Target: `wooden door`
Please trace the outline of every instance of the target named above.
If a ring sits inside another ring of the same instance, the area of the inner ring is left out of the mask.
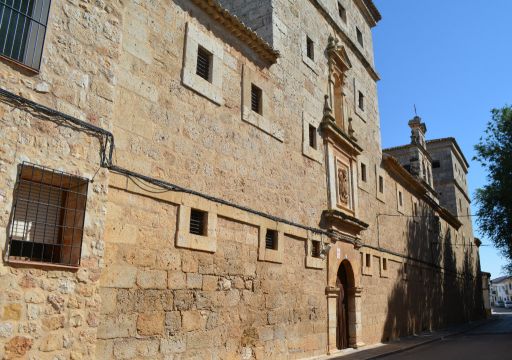
[[[339,294],[337,306],[337,349],[343,349],[348,348],[349,343],[348,322],[348,311],[347,282],[347,278],[345,270],[342,263],[338,272],[337,282],[337,286],[340,290],[339,289]]]

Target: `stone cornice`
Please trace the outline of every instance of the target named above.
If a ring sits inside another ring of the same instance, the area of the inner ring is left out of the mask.
[[[221,6],[217,0],[192,0],[190,1],[207,13],[211,17],[216,21],[223,26],[232,34],[238,38],[252,50],[269,63],[274,64],[280,55],[280,53],[272,48],[269,44],[260,37],[237,17]]]
[[[412,175],[400,164],[396,158],[388,154],[383,154],[383,162],[391,175],[399,176],[410,191],[414,192],[423,200],[447,222],[456,229],[458,230],[462,224],[450,211],[440,205],[429,196],[433,190],[432,188],[425,183],[418,181],[418,179]]]
[[[329,24],[336,32],[339,36],[347,45],[356,56],[361,62],[369,74],[371,78],[375,81],[379,81],[380,77],[374,68],[359,49],[356,45],[330,15],[327,9],[326,10],[319,0],[310,0],[313,5],[317,8],[322,16],[326,19]]]
[[[355,0],[356,5],[358,6],[370,27],[374,27],[382,18],[380,13],[375,5],[372,0]]]
[[[329,140],[335,145],[341,148],[349,153],[350,155],[354,156],[358,155],[364,150],[342,130],[335,124],[334,119],[330,120],[329,121],[329,117],[324,117],[324,119],[320,125],[320,128],[322,132],[326,137]]]

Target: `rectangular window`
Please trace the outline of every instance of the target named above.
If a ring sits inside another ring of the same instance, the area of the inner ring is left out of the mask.
[[[361,179],[363,182],[367,182],[367,178],[366,165],[363,163],[361,163]]]
[[[366,254],[365,257],[365,263],[366,267],[370,267],[371,265],[371,254]]]
[[[10,261],[35,262],[78,267],[80,263],[84,222],[87,198],[88,183],[87,179],[28,163],[23,163],[20,167],[14,197],[9,235],[9,245],[8,252]]]
[[[312,60],[314,60],[314,43],[307,35],[306,38],[306,45],[307,57]]]
[[[413,214],[414,216],[418,216],[418,203],[414,202],[413,207]]]
[[[386,258],[382,258],[383,270],[386,271],[387,269],[387,260]]]
[[[206,236],[206,232],[207,226],[206,227],[207,219],[207,214],[206,212],[194,209],[191,209],[190,220],[190,226],[189,230],[190,234],[198,235],[202,236]]]
[[[277,231],[273,230],[267,229],[265,239],[265,248],[268,249],[277,250]]]
[[[313,125],[309,124],[309,143],[310,147],[316,149],[317,147],[317,131],[315,127]]]
[[[0,0],[0,55],[13,60],[37,71],[40,66],[46,32],[47,25],[50,6],[50,0]]]
[[[211,68],[213,56],[211,53],[201,46],[198,46],[197,60],[196,69],[196,74],[207,81],[211,82]]]
[[[403,206],[403,196],[401,191],[400,190],[398,194],[399,200],[398,198],[399,202],[399,205],[402,206]]]
[[[356,26],[357,39],[358,43],[363,47],[364,46],[363,39],[363,35],[359,28],[357,27]]]
[[[440,168],[440,161],[438,160],[434,160],[432,163],[432,167],[435,168]]]
[[[364,95],[359,90],[358,95],[358,106],[363,112],[364,110]]]
[[[311,243],[312,246],[311,251],[311,256],[317,258],[321,257],[320,256],[321,250],[320,241],[314,241],[314,239]]]
[[[261,115],[262,113],[262,91],[260,88],[253,84],[251,84],[251,110]]]
[[[382,193],[384,192],[384,180],[382,176],[379,176],[379,184],[378,182],[379,188],[379,192]]]
[[[339,1],[338,4],[338,10],[339,16],[346,24],[347,20],[347,15],[346,10]]]

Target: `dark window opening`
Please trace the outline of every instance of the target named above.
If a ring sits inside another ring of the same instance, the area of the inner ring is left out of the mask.
[[[196,74],[207,81],[211,82],[211,67],[212,63],[213,55],[203,47],[199,46],[198,49],[197,57]]]
[[[361,179],[363,182],[367,182],[367,178],[366,165],[363,163],[361,163]]]
[[[385,258],[382,259],[383,265],[383,270],[386,271],[387,269],[387,259]]]
[[[382,193],[384,192],[384,180],[382,176],[379,176],[379,185],[378,183],[379,188],[379,192]]]
[[[364,110],[364,96],[359,90],[358,95],[358,106],[363,112]]]
[[[50,0],[0,0],[0,55],[4,56],[33,69],[38,70],[40,66],[47,26],[50,4]]]
[[[365,258],[366,262],[365,260],[366,267],[370,267],[371,265],[371,254],[366,254],[366,260]]]
[[[315,149],[317,148],[317,131],[315,127],[313,125],[309,124],[309,146]]]
[[[364,46],[363,39],[363,35],[359,28],[357,27],[356,26],[357,40],[362,47]]]
[[[307,57],[311,59],[312,60],[314,60],[314,43],[307,35],[306,37],[306,45]]]
[[[440,161],[438,160],[434,160],[432,163],[432,167],[435,168],[440,168]]]
[[[311,244],[312,245],[311,252],[311,256],[317,258],[319,258],[321,253],[321,248],[320,243],[321,245],[320,241],[312,241]]]
[[[338,4],[338,12],[341,19],[346,23],[347,19],[347,15],[346,10],[339,1]]]
[[[261,115],[262,113],[262,90],[258,87],[253,84],[251,86],[251,110]]]
[[[207,214],[206,212],[194,209],[191,209],[190,222],[190,228],[189,230],[190,234],[198,235],[202,236],[206,236],[206,232]]]
[[[13,200],[12,219],[9,230],[9,247],[8,252],[10,261],[39,262],[69,266],[79,266],[80,262],[84,222],[87,198],[88,180],[59,171],[24,162],[20,167]]]
[[[273,230],[267,229],[265,239],[265,245],[266,249],[278,250],[277,249],[277,231]]]
[[[411,165],[409,164],[403,165],[403,166],[410,174],[411,170]]]
[[[404,274],[407,274],[408,270],[408,268],[407,263],[404,263],[403,266],[403,270]]]
[[[400,190],[398,194],[399,196],[399,205],[402,206],[403,206],[403,196],[401,191]]]

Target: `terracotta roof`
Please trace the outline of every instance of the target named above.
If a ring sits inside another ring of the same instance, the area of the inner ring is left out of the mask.
[[[196,5],[203,10],[216,21],[218,22],[234,35],[245,43],[250,48],[267,61],[271,63],[275,63],[280,55],[278,51],[273,48],[255,32],[242,22],[238,17],[231,13],[220,5],[217,0],[190,0]]]

